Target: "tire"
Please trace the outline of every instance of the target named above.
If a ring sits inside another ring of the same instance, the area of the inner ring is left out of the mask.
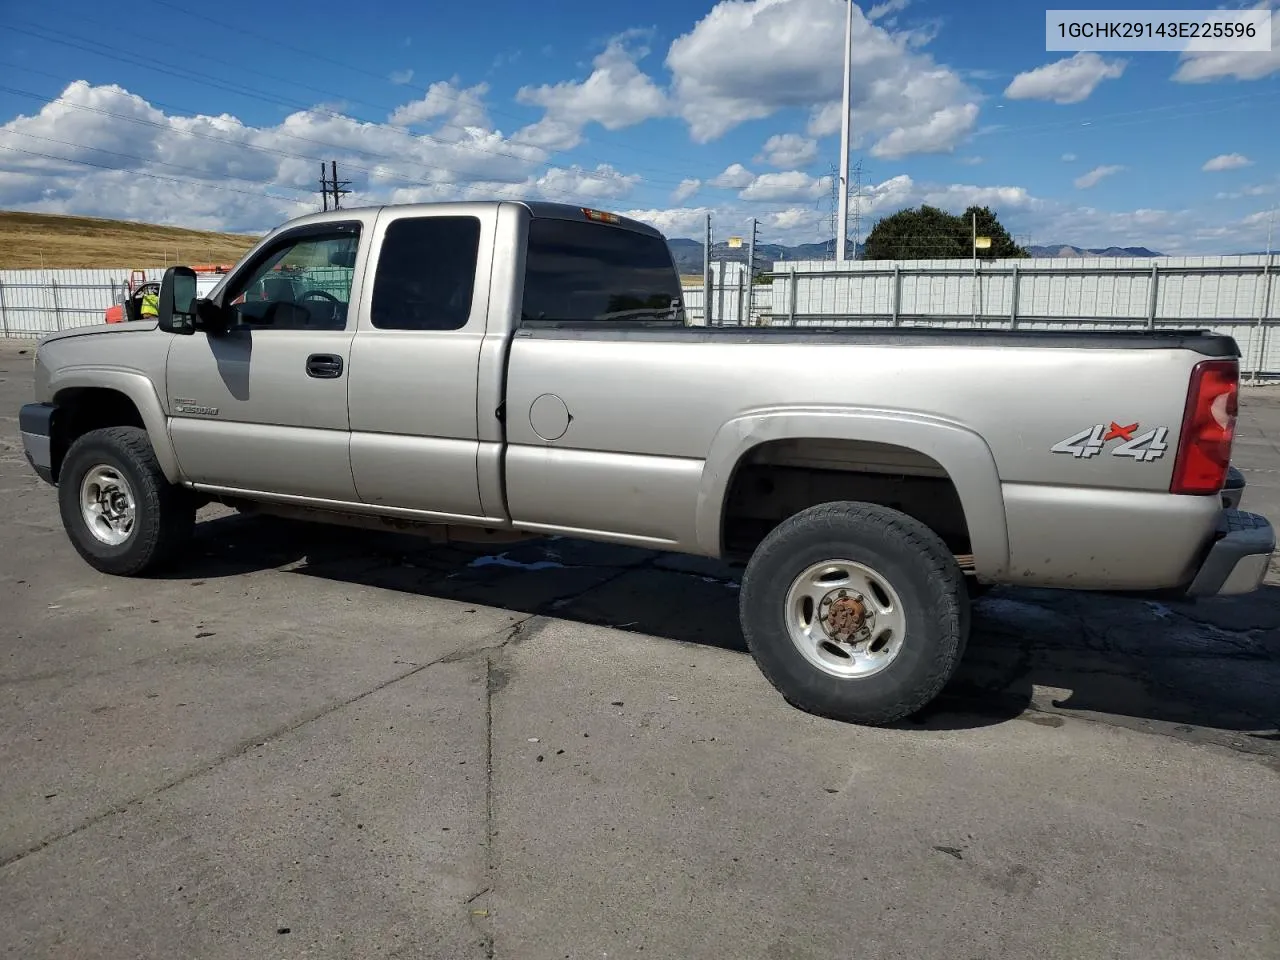
[[[778,525],[755,550],[741,584],[740,619],[747,645],[762,673],[790,704],[810,714],[866,725],[885,725],[910,716],[930,703],[953,676],[967,644],[970,622],[969,598],[964,576],[949,549],[931,529],[903,513],[869,503],[833,502],[806,509]]]
[[[112,427],[88,431],[74,442],[63,461],[58,480],[58,498],[62,522],[72,544],[83,559],[100,572],[122,576],[134,576],[153,571],[174,557],[191,537],[194,528],[195,502],[185,489],[171,485],[162,472],[145,429],[134,427]],[[94,500],[96,491],[100,516],[92,525],[86,515],[85,500]],[[127,502],[133,502],[131,525],[119,518],[128,516]]]

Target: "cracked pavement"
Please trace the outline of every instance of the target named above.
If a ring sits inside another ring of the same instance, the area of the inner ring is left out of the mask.
[[[64,540],[53,496],[21,460],[15,409],[30,396],[29,344],[0,342],[0,484],[11,512],[0,563],[0,957],[757,957],[1124,957],[1276,957],[1280,895],[1274,804],[1280,787],[1280,570],[1257,595],[1190,605],[1051,591],[996,590],[979,602],[964,667],[935,707],[895,729],[869,730],[814,719],[783,704],[741,649],[735,572],[710,561],[557,538],[504,549],[434,545],[410,538],[207,512],[191,562],[163,579],[117,581],[92,573]],[[1280,517],[1280,391],[1246,390],[1236,460],[1250,482],[1245,508]]]

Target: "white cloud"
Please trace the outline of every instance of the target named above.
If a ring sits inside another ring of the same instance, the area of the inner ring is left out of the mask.
[[[295,112],[274,126],[251,127],[230,116],[172,116],[120,87],[75,82],[33,116],[18,116],[0,126],[0,171],[0,207],[134,219],[213,229],[262,230],[319,206],[315,184],[318,160],[337,160],[340,174],[354,182],[347,204],[531,196],[570,201],[616,199],[630,195],[643,179],[608,165],[560,168],[547,165],[548,153],[471,122],[484,120],[483,86],[461,90],[454,83],[433,84],[425,97],[395,112],[402,120],[443,120],[469,124],[452,135],[419,136],[406,127],[368,122],[319,110]]]
[[[576,166],[568,168],[552,168],[536,179],[529,181],[529,185],[540,195],[550,199],[562,199],[569,196],[594,200],[623,198],[630,194],[641,179],[638,175],[624,175],[608,164],[601,164],[588,171]]]
[[[1077,155],[1073,153],[1065,153],[1061,157],[1061,161],[1069,163],[1077,161]]]
[[[811,110],[808,135],[820,138],[839,130],[846,4],[841,0],[722,0],[689,32],[672,42],[666,61],[673,74],[673,98],[695,141],[706,143],[749,120],[762,119],[788,108]],[[928,37],[920,32],[894,31],[870,22],[854,7],[852,127],[859,147],[865,141],[873,142],[871,153],[881,157],[950,150],[971,131],[978,112],[977,95],[952,69],[941,66],[919,49]]]
[[[930,153],[948,150],[973,128],[978,112],[978,106],[972,103],[949,106],[937,111],[927,119],[914,126],[896,128],[876,143],[870,151],[873,156],[894,159],[917,153]]]
[[[399,85],[405,85],[411,83],[414,75],[414,71],[412,68],[394,71],[389,75],[389,79],[392,84]]]
[[[761,174],[748,184],[739,195],[742,200],[751,201],[791,202],[802,200],[815,200],[829,192],[831,187],[830,177],[814,178],[801,171],[788,171],[786,172]]]
[[[681,207],[672,209],[636,209],[621,211],[624,216],[649,224],[659,230],[668,238],[687,237],[702,237],[705,229],[705,219],[708,214],[713,215],[713,223],[717,216],[717,210],[709,207]]]
[[[469,88],[462,88],[457,76],[453,80],[431,83],[422,99],[401,106],[390,115],[389,122],[397,126],[421,126],[429,121],[444,118],[447,127],[462,130],[470,128],[487,129],[491,124],[483,99],[490,90],[485,82]]]
[[[1214,199],[1221,200],[1235,200],[1263,196],[1276,192],[1277,187],[1273,184],[1255,184],[1236,191],[1217,192]]]
[[[818,146],[815,140],[792,133],[772,135],[763,146],[761,155],[756,158],[758,162],[764,162],[780,168],[794,168],[807,165],[817,157]]]
[[[710,186],[723,189],[741,189],[750,185],[756,176],[739,163],[733,163],[720,174],[707,182]]]
[[[637,62],[648,54],[647,47],[633,48],[627,44],[637,36],[635,30],[611,38],[602,54],[595,57],[592,72],[583,82],[571,81],[535,87],[522,87],[517,93],[518,102],[546,108],[541,119],[518,133],[517,139],[553,150],[568,150],[582,141],[582,129],[594,121],[609,130],[619,130],[668,113],[670,109],[665,94],[650,77],[639,69]]]
[[[1172,78],[1176,82],[1195,83],[1226,79],[1247,80],[1256,80],[1280,71],[1280,13],[1273,12],[1271,16],[1271,50],[1266,52],[1202,51],[1186,52],[1181,55],[1179,65]],[[1274,4],[1264,1],[1254,5],[1253,9],[1264,9]]]
[[[980,165],[985,162],[985,158],[981,156],[967,156],[959,158],[958,159],[960,163],[973,166]]]
[[[682,203],[690,198],[699,191],[702,185],[701,179],[689,178],[681,181],[677,188],[672,193],[672,200],[677,203]]]
[[[1202,167],[1202,171],[1223,171],[1237,169],[1252,165],[1252,161],[1238,153],[1217,155],[1205,162]]]
[[[867,21],[878,21],[889,15],[903,11],[909,4],[911,0],[885,0],[883,2],[871,7],[866,14]]]
[[[987,206],[1000,210],[1011,209],[1032,209],[1039,203],[1024,187],[1007,185],[985,186],[965,184],[942,184],[920,183],[904,173],[865,189],[863,205],[865,211],[878,217],[886,216],[899,210],[926,204],[957,214],[972,205]]]
[[[1017,75],[1003,93],[1009,99],[1049,100],[1061,104],[1077,103],[1087,99],[1103,80],[1119,78],[1125,70],[1126,60],[1108,61],[1094,52],[1079,52],[1074,55]]]
[[[1123,165],[1100,165],[1074,180],[1074,185],[1079,189],[1087,189],[1096,185],[1105,178],[1125,170]]]

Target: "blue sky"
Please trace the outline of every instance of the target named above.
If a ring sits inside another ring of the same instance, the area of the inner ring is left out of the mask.
[[[324,0],[196,5],[190,0],[127,0],[109,7],[72,0],[7,11],[0,38],[0,208],[110,216],[211,228],[258,231],[319,205],[314,193],[319,159],[337,159],[361,203],[523,196],[586,202],[643,217],[673,236],[697,236],[702,216],[711,211],[719,237],[741,231],[748,217],[759,217],[763,239],[792,243],[829,237],[838,138],[843,0],[655,0],[641,7],[571,0],[548,6],[501,0],[456,4],[387,2],[373,12]],[[1142,244],[1172,253],[1223,253],[1262,248],[1280,184],[1280,21],[1272,52],[1186,56],[1173,52],[1069,53],[1045,51],[1044,6],[1018,1],[885,0],[857,5],[852,119],[865,222],[926,201],[958,211],[974,201],[995,207],[1015,236],[1035,243]],[[1167,0],[1154,8],[1204,8]],[[1234,5],[1276,8],[1280,0]]]

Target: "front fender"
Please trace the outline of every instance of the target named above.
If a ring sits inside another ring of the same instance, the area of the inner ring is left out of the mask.
[[[175,484],[183,482],[183,478],[169,434],[166,414],[153,384],[146,376],[132,371],[92,366],[61,367],[51,372],[47,392],[57,403],[57,396],[61,391],[78,388],[93,388],[114,390],[128,397],[139,411],[159,464],[167,480]]]
[[[963,509],[974,555],[975,571],[982,579],[998,579],[1006,573],[1009,557],[1008,533],[1000,478],[992,452],[981,435],[955,422],[917,413],[887,410],[816,407],[781,407],[754,411],[726,422],[715,435],[709,450],[700,481],[696,511],[696,534],[700,551],[712,556],[720,555],[723,511],[735,468],[752,448],[771,441],[793,439],[853,440],[881,443],[912,449],[937,461],[951,477]]]

